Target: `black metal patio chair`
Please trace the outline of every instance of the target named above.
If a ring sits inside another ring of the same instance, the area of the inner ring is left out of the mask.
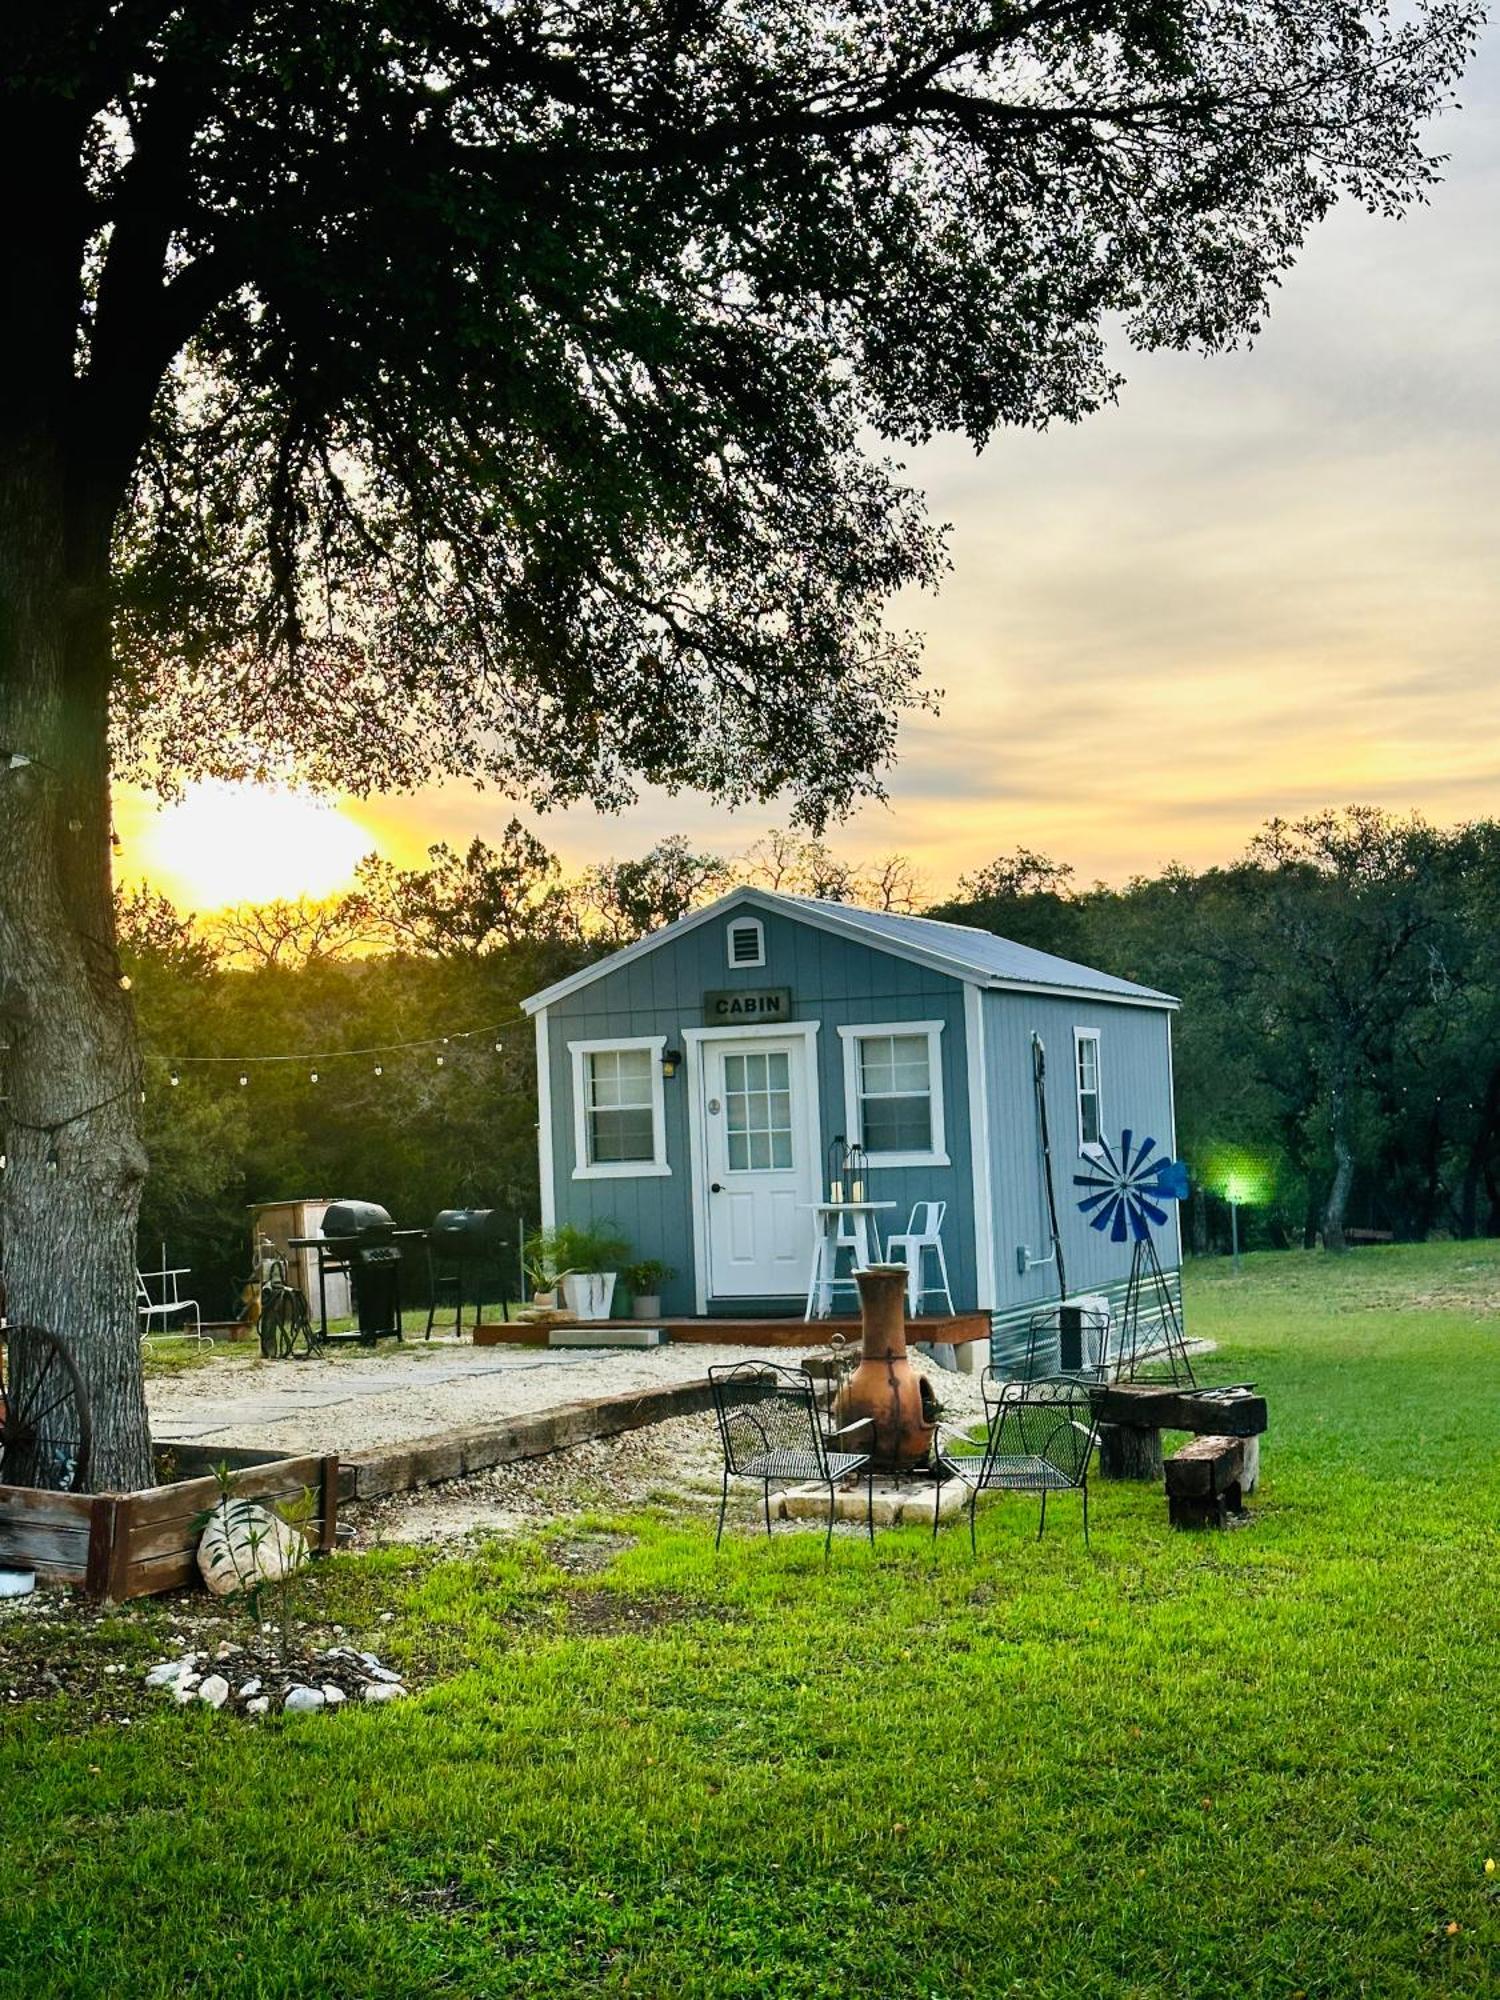
[[[767,1535],[771,1535],[770,1488],[783,1483],[818,1483],[828,1489],[828,1523],[824,1557],[830,1552],[838,1484],[864,1471],[867,1489],[867,1530],[873,1544],[873,1471],[869,1452],[847,1448],[858,1438],[873,1444],[874,1425],[867,1417],[825,1436],[815,1383],[804,1373],[757,1361],[710,1367],[708,1372],[724,1455],[723,1484],[715,1547],[721,1546],[731,1476],[762,1484]]]
[[[1012,1383],[986,1369],[981,1384],[986,1416],[986,1437],[981,1441],[962,1431],[940,1426],[933,1457],[942,1474],[960,1479],[967,1488],[971,1550],[977,1552],[975,1520],[979,1493],[989,1491],[1040,1493],[1041,1511],[1038,1539],[1044,1534],[1048,1493],[1077,1490],[1082,1494],[1084,1537],[1088,1544],[1088,1472],[1099,1424],[1086,1383],[1066,1377]],[[933,1534],[936,1538],[939,1509],[934,1508]]]

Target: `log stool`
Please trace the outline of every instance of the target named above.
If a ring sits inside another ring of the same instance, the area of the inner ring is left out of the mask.
[[[1193,1437],[1165,1462],[1165,1477],[1171,1525],[1188,1528],[1221,1528],[1242,1511],[1242,1483],[1246,1440],[1235,1437],[1207,1434]]]

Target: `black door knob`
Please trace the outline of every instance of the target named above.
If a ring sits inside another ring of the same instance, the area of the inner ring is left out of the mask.
[[[710,1192],[716,1194],[723,1191],[721,1184],[717,1182],[711,1183]]]

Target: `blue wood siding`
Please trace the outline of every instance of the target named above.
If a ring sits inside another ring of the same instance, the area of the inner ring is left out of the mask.
[[[822,1154],[846,1128],[841,1025],[940,1019],[947,1167],[872,1168],[871,1197],[898,1205],[881,1219],[882,1234],[904,1224],[915,1201],[940,1198],[949,1204],[943,1236],[957,1308],[983,1306],[976,1275],[963,982],[770,910],[754,910],[765,926],[766,963],[753,969],[728,966],[725,929],[735,913],[705,925],[601,977],[547,1009],[556,1214],[559,1220],[611,1221],[631,1243],[634,1257],[658,1257],[678,1272],[663,1292],[666,1314],[691,1314],[695,1304],[688,1120],[689,1084],[687,1066],[665,1085],[666,1147],[670,1176],[574,1180],[575,1129],[570,1041],[662,1034],[681,1048],[683,1029],[704,1025],[703,995],[710,990],[790,987],[795,1021],[817,1021],[817,1073]],[[737,1300],[735,1312],[753,1311],[757,1302]],[[817,1177],[821,1188],[827,1171],[820,1156]]]
[[[1100,1037],[1101,1123],[1112,1146],[1125,1125],[1168,1150],[1172,1143],[1170,1015],[1163,1009],[993,991],[984,996],[995,1242],[1000,1288],[996,1320],[996,1363],[1000,1366],[1022,1347],[1030,1312],[1058,1298],[1056,1265],[1048,1264],[1020,1276],[1015,1255],[1021,1243],[1040,1256],[1051,1248],[1032,1080],[1032,1033],[1040,1034],[1047,1057],[1047,1099],[1055,1182],[1069,1294],[1102,1290],[1118,1299],[1130,1266],[1130,1246],[1114,1244],[1079,1212],[1073,1175],[1084,1168],[1079,1151],[1073,1029],[1096,1029]],[[1173,1272],[1181,1261],[1176,1219],[1155,1239],[1162,1264]]]

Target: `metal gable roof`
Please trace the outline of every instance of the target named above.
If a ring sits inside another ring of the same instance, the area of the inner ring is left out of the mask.
[[[734,891],[556,983],[521,1003],[529,1015],[697,928],[742,906],[781,914],[929,966],[970,983],[1165,1008],[1177,1006],[1175,997],[968,926],[747,887]]]

